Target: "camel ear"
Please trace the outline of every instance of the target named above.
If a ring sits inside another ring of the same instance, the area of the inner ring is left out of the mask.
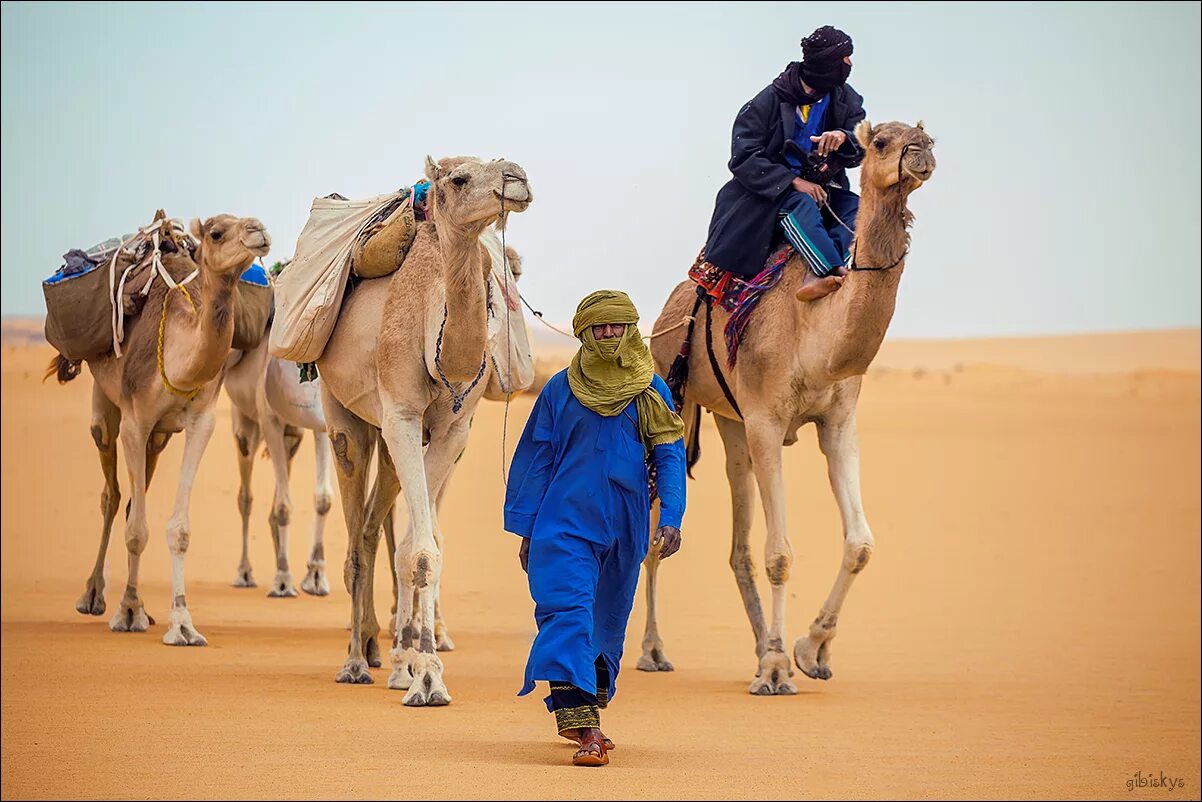
[[[439,179],[441,175],[439,167],[429,155],[427,155],[425,161],[425,175],[431,182],[435,182]]]
[[[857,140],[863,149],[867,150],[873,137],[873,132],[871,123],[866,119],[858,123],[854,130],[854,134]]]
[[[916,127],[917,129],[925,131],[924,121],[920,120],[917,123]]]
[[[203,240],[203,233],[202,224],[199,218],[193,218],[190,223],[189,230],[192,236],[199,242]]]

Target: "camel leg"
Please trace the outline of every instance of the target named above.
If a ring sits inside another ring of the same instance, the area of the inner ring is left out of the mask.
[[[714,416],[724,447],[726,458],[726,473],[731,493],[732,513],[732,543],[729,561],[755,638],[757,658],[766,652],[766,623],[761,601],[756,584],[756,572],[750,546],[750,534],[754,515],[755,495],[755,478],[744,423],[720,416]]]
[[[313,540],[305,578],[301,584],[302,591],[315,596],[327,596],[330,591],[327,577],[323,538],[327,515],[332,504],[332,456],[329,438],[325,432],[314,432],[314,441],[316,464],[316,475],[314,501],[315,517]]]
[[[643,652],[637,663],[637,670],[653,672],[662,671],[674,671],[674,666],[665,656],[663,640],[658,631],[657,610],[657,574],[660,563],[659,550],[652,544],[644,560],[647,605],[646,626],[642,646]],[[651,522],[650,536],[653,541],[658,526],[660,511],[660,503],[657,497],[651,511]]]
[[[396,474],[386,449],[380,448],[378,457],[376,479],[367,503],[362,536],[364,559],[362,570],[366,580],[364,584],[364,601],[361,608],[363,619],[360,624],[367,661],[371,667],[380,667],[382,663],[379,645],[379,634],[381,629],[374,606],[374,587],[375,565],[382,527],[394,506],[400,489]]]
[[[252,588],[257,586],[249,559],[248,546],[251,513],[253,504],[252,479],[255,455],[262,437],[261,431],[257,420],[244,414],[234,406],[232,413],[233,429],[238,452],[238,463],[240,478],[240,488],[238,498],[238,505],[242,520],[242,550],[241,559],[233,585],[237,587],[245,587]]]
[[[136,421],[127,421],[120,434],[127,467],[131,496],[126,513],[125,538],[128,556],[128,570],[127,587],[117,610],[108,623],[113,632],[145,632],[152,622],[145,610],[137,590],[140,556],[148,542],[148,526],[146,516],[146,502],[149,428]]]
[[[454,641],[449,634],[442,611],[441,598],[441,582],[435,597],[434,617],[435,616],[434,630],[436,651],[443,652],[453,651],[455,647]],[[445,556],[443,532],[437,522],[445,495],[450,483],[450,476],[454,470],[454,466],[452,466],[436,495],[437,500],[434,506],[435,525],[434,529],[439,552]]]
[[[810,678],[826,680],[833,676],[829,666],[830,641],[835,637],[838,617],[852,583],[871,557],[874,541],[862,507],[857,426],[853,412],[846,420],[837,423],[818,422],[819,446],[827,458],[829,478],[842,517],[844,541],[843,557],[836,579],[828,597],[811,625],[808,635],[798,638],[794,645],[794,658],[799,669]]]
[[[399,630],[397,626],[398,606],[397,590],[398,586],[398,579],[396,568],[395,506],[387,513],[383,526],[388,555],[388,560],[391,576],[393,601],[391,611],[390,632],[394,639]]]
[[[298,596],[290,571],[288,561],[288,532],[292,507],[289,494],[290,454],[290,445],[287,441],[284,422],[271,413],[261,416],[261,424],[275,478],[275,489],[272,508],[268,519],[274,542],[277,571],[267,596],[278,598]]]
[[[100,616],[106,611],[104,596],[105,583],[104,570],[113,521],[120,506],[120,489],[117,474],[117,459],[116,442],[120,429],[121,415],[120,408],[110,402],[98,385],[94,384],[92,396],[92,418],[90,431],[97,448],[105,481],[105,487],[101,494],[102,530],[99,549],[92,573],[86,582],[84,594],[77,600],[76,609],[82,614]]]
[[[772,620],[765,637],[757,647],[759,669],[749,688],[750,693],[761,695],[789,695],[798,692],[791,678],[793,672],[790,660],[783,650],[786,604],[786,587],[793,556],[786,529],[785,498],[781,453],[786,427],[783,423],[766,416],[759,416],[745,421],[746,437],[754,473],[761,495],[767,522],[765,563],[772,594]],[[754,627],[755,623],[753,611],[748,611]]]
[[[396,557],[398,581],[398,634],[392,654],[394,669],[389,681],[389,688],[408,690],[403,703],[410,706],[435,706],[449,704],[452,698],[443,681],[443,664],[436,651],[434,635],[435,603],[441,575],[442,560],[434,530],[436,522],[433,511],[436,494],[464,444],[468,429],[467,420],[456,421],[444,436],[433,438],[423,460],[421,417],[385,408],[383,433],[399,477],[409,512],[409,525],[404,539],[398,546]]]
[[[365,492],[369,461],[374,447],[375,434],[371,427],[345,408],[323,387],[323,406],[337,469],[337,477],[348,538],[347,557],[344,569],[344,579],[352,600],[351,634],[346,661],[335,678],[338,683],[369,684],[373,683],[363,651],[362,628],[363,591],[366,581],[362,568],[364,559],[362,550]]]
[[[186,555],[190,542],[190,526],[189,513],[191,493],[200,461],[215,428],[215,415],[211,409],[196,413],[186,428],[185,443],[174,510],[167,526],[166,537],[172,564],[172,605],[168,628],[163,637],[164,644],[179,646],[206,646],[208,641],[195,628],[186,604],[184,575]]]

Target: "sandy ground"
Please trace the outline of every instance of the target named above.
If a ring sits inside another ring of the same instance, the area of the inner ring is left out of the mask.
[[[271,563],[266,507],[272,490],[267,462],[258,463],[252,557],[260,589],[231,588],[239,551],[236,465],[226,400],[194,494],[187,594],[195,620],[212,645],[204,649],[168,648],[159,642],[170,601],[164,535],[183,438],[171,442],[149,501],[152,535],[142,568],[144,600],[160,623],[143,635],[110,634],[104,621],[74,612],[98,539],[100,474],[88,431],[89,377],[65,387],[39,383],[48,347],[9,340],[2,353],[2,776],[4,797],[666,798],[1199,797],[1199,333],[1193,332],[1021,342],[892,344],[866,382],[860,411],[865,497],[878,548],[845,607],[827,684],[801,677],[796,697],[756,698],[745,693],[755,667],[752,639],[728,565],[729,507],[718,438],[708,418],[685,526],[685,546],[662,572],[661,622],[675,674],[635,672],[643,621],[641,596],[632,621],[619,694],[604,723],[620,746],[606,770],[573,769],[539,699],[514,697],[534,625],[513,537],[501,532],[502,405],[482,406],[446,507],[445,610],[458,650],[445,658],[454,704],[444,709],[405,709],[379,669],[373,687],[334,684],[345,650],[349,602],[338,581],[330,598],[266,599]],[[832,583],[840,556],[839,521],[811,429],[785,455],[795,564],[788,603],[790,641],[809,622]],[[300,581],[311,523],[312,449],[304,446],[294,473],[293,567]],[[347,540],[337,505],[328,532],[327,551],[336,580]],[[124,549],[117,534],[110,555],[109,610],[125,581]],[[1183,780],[1176,790],[1127,788],[1137,774]],[[510,450],[531,405],[527,397],[509,410]]]

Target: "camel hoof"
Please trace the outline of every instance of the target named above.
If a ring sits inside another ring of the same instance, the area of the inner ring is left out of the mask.
[[[123,601],[119,609],[110,620],[110,630],[114,632],[145,632],[154,621],[147,615],[141,603],[137,601],[136,606],[130,605]]]
[[[85,615],[101,616],[106,612],[106,604],[103,595],[103,585],[89,581],[86,589],[82,596],[77,600],[75,607],[78,612]]]
[[[834,635],[833,629],[822,634],[820,638],[809,636],[802,637],[795,642],[793,655],[795,664],[802,673],[811,679],[824,681],[832,678],[833,673],[828,664],[830,651],[829,644]]]
[[[298,592],[294,586],[290,574],[285,574],[276,578],[273,582],[272,588],[266,596],[274,598],[293,598],[298,596]]]
[[[789,660],[782,651],[766,652],[760,661],[760,669],[756,677],[749,686],[749,692],[754,695],[768,696],[777,695],[793,695],[798,692],[795,684],[791,681],[792,671]]]
[[[238,573],[232,584],[234,587],[247,588],[256,588],[257,584],[253,576],[253,572],[250,565],[238,568]]]
[[[301,584],[301,590],[310,595],[319,597],[329,595],[330,589],[324,568],[324,564],[319,565],[310,565],[307,574]]]
[[[335,680],[337,683],[354,684],[373,684],[373,680],[368,670],[368,664],[362,660],[348,660],[340,671],[336,676]]]
[[[163,641],[164,644],[174,646],[195,646],[199,647],[208,646],[207,641],[202,634],[193,628],[188,626],[173,626],[164,634]]]
[[[669,672],[674,671],[674,665],[666,658],[661,650],[657,649],[653,649],[649,652],[645,652],[638,661],[636,667],[639,670],[649,672]]]
[[[403,702],[406,706],[414,707],[427,706],[444,706],[451,703],[452,698],[443,681],[442,677],[443,665],[435,653],[419,653],[409,648],[396,662],[394,673],[408,671],[412,676],[408,690]]]
[[[437,652],[450,652],[455,650],[455,644],[448,633],[444,632],[437,636],[435,646]]]

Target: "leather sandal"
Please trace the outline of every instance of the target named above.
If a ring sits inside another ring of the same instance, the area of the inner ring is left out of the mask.
[[[582,739],[579,750],[574,755],[572,761],[574,765],[594,767],[607,765],[609,761],[605,740],[591,734]]]

